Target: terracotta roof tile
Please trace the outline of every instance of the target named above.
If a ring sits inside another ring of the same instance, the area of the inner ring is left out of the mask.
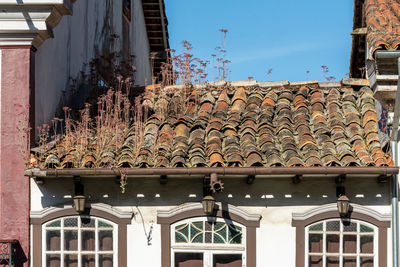
[[[378,166],[394,165],[392,159],[382,151],[377,132],[377,121],[372,90],[366,86],[358,91],[344,87],[322,88],[317,84],[267,88],[255,86],[247,87],[233,87],[229,86],[193,89],[189,97],[189,102],[185,108],[179,94],[166,93],[156,96],[148,96],[144,101],[149,109],[152,105],[154,114],[145,121],[142,135],[135,130],[135,125],[131,126],[120,147],[113,141],[101,148],[90,143],[84,153],[79,154],[76,149],[66,150],[63,141],[49,151],[41,164],[43,168],[109,167],[116,166],[129,168],[140,167],[168,167],[235,166],[239,167],[262,166]]]

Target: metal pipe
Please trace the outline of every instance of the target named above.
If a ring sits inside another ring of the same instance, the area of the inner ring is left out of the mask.
[[[95,176],[99,175],[104,176],[118,176],[122,173],[129,176],[148,175],[187,175],[185,176],[213,174],[224,175],[313,175],[339,175],[343,174],[358,175],[366,174],[373,175],[390,175],[398,173],[399,169],[398,167],[208,167],[188,168],[136,168],[120,169],[116,168],[106,169],[101,168],[89,169],[48,169],[44,170],[36,169],[29,169],[25,171],[25,175],[38,178],[51,177],[89,176]]]
[[[384,50],[386,51],[377,51],[375,52],[375,56],[378,60],[378,58],[383,59],[395,59],[399,57],[400,57],[400,51],[388,51]]]

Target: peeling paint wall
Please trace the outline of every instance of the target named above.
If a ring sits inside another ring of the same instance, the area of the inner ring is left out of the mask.
[[[79,80],[83,73],[88,73],[91,60],[96,57],[110,58],[114,52],[120,53],[122,49],[123,24],[122,5],[123,1],[107,0],[80,0],[73,3],[73,15],[63,17],[59,24],[54,30],[54,39],[48,39],[39,47],[36,53],[35,65],[36,71],[35,75],[36,105],[36,125],[47,123],[54,117],[57,109],[62,106],[63,94],[69,95],[71,88],[71,79]],[[150,63],[148,58],[149,48],[143,13],[140,0],[135,0],[132,6],[132,18],[129,24],[130,37],[129,48],[129,53],[138,56],[135,63],[137,70],[136,79],[138,85],[144,85],[146,81],[151,81]]]
[[[214,195],[217,201],[234,205],[246,212],[252,214],[258,214],[262,216],[260,226],[257,230],[257,266],[295,266],[296,238],[296,232],[292,224],[292,213],[302,213],[321,205],[337,202],[335,178],[306,178],[298,184],[293,184],[291,178],[256,178],[254,184],[248,185],[245,178],[236,178],[222,179],[225,184],[224,192]],[[87,178],[82,178],[82,182],[85,186],[85,195],[90,196],[89,201],[93,203],[105,203],[124,211],[133,212],[134,216],[128,228],[128,266],[161,266],[161,229],[157,222],[157,210],[169,210],[181,204],[193,202],[200,202],[202,198],[202,178],[169,178],[167,184],[161,185],[158,178],[128,179],[127,192],[121,195],[119,184],[115,183],[115,179]],[[377,183],[376,178],[359,177],[347,177],[345,184],[347,194],[353,203],[369,207],[383,214],[390,214],[390,193],[389,183]],[[32,182],[31,189],[32,194],[31,209],[38,212],[45,207],[71,205],[73,200],[67,196],[73,194],[73,179],[46,180],[44,185],[38,186]],[[148,231],[153,225],[151,246],[147,244],[147,238],[144,231]],[[388,254],[390,257],[390,239],[388,239]],[[129,253],[134,251],[140,251],[140,253]]]

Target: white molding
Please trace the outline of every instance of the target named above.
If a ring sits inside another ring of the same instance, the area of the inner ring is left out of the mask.
[[[292,216],[293,220],[305,220],[319,214],[332,211],[336,211],[337,213],[337,205],[336,203],[332,203],[330,204],[324,205],[314,208],[303,213],[292,213]],[[370,208],[356,204],[351,204],[351,206],[355,212],[361,213],[372,217],[379,221],[391,221],[391,215],[389,214],[382,214]]]
[[[167,211],[157,211],[157,216],[161,218],[169,218],[174,216],[180,213],[191,211],[191,210],[202,209],[202,204],[200,203],[190,203],[188,204],[183,204],[177,207]],[[254,214],[250,214],[232,205],[228,204],[229,205],[223,205],[220,203],[216,203],[219,207],[221,209],[229,212],[249,221],[258,221],[261,219],[261,215]],[[227,210],[225,207],[227,206]]]
[[[107,204],[101,203],[97,203],[95,204],[91,204],[90,207],[97,210],[106,212],[119,218],[126,219],[130,219],[132,218],[132,214],[131,212],[121,211]],[[30,218],[36,218],[40,219],[45,217],[50,214],[68,209],[73,208],[73,207],[69,205],[70,206],[64,206],[63,208],[57,207],[52,207],[46,208],[40,211],[31,211],[30,214]]]
[[[57,26],[63,15],[72,15],[72,4],[71,0],[55,0],[51,1],[37,0],[25,0],[21,1],[17,0],[0,0],[0,45],[32,45],[36,47],[40,46],[44,40],[53,37],[52,29]]]

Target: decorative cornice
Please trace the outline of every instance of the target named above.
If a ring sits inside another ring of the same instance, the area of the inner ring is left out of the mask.
[[[129,212],[125,212],[103,203],[95,203],[97,204],[92,204],[89,206],[93,209],[94,209],[108,213],[116,217],[123,219],[131,219],[133,213]],[[40,211],[31,211],[30,214],[30,218],[35,219],[40,219],[45,217],[53,213],[65,210],[70,209],[73,207],[69,205],[68,206],[60,207],[52,207],[46,208]]]
[[[200,203],[191,203],[187,204],[184,204],[170,210],[166,211],[159,211],[157,212],[157,216],[161,218],[169,218],[174,216],[180,213],[186,212],[199,209],[202,209],[202,204]],[[220,203],[215,203],[224,211],[230,211],[228,212],[236,215],[248,221],[254,221],[258,222],[261,218],[261,216],[256,214],[250,214],[234,206],[229,204],[225,205],[223,205]]]
[[[63,15],[72,15],[72,0],[55,0],[51,1],[47,0],[0,0],[0,46],[5,45],[32,45],[36,47],[40,46],[44,40],[53,37],[52,29],[59,23]]]
[[[319,206],[303,213],[293,213],[292,216],[293,220],[305,220],[319,214],[331,211],[337,211],[337,204],[335,203]],[[382,214],[372,209],[356,204],[351,204],[353,211],[370,216],[379,221],[391,221],[391,215],[389,214]]]

